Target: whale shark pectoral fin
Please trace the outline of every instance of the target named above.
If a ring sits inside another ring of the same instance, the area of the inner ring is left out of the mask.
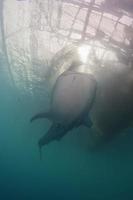
[[[83,120],[83,125],[89,128],[91,128],[93,124],[90,118],[91,117],[88,117]]]
[[[30,120],[30,122],[33,122],[34,120],[42,118],[46,118],[50,119],[51,117],[51,113],[49,112],[42,112],[44,113],[39,113],[33,116]]]

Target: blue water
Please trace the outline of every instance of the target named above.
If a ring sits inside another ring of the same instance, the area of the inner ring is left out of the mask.
[[[30,117],[36,112],[47,106],[47,100],[44,94],[39,95],[39,90],[35,92],[33,96],[27,91],[23,92],[13,85],[6,70],[7,68],[6,64],[1,64],[0,69],[0,125],[0,200],[6,200],[11,199],[16,200],[40,200],[42,199],[49,200],[53,199],[64,200],[129,200],[133,199],[133,144],[133,138],[132,129],[128,130],[124,136],[122,135],[119,136],[99,150],[94,152],[89,151],[86,140],[86,129],[82,128],[77,129],[67,135],[59,142],[54,142],[50,144],[43,149],[43,160],[40,162],[37,144],[38,140],[46,131],[51,123],[46,120],[39,121],[32,124],[29,121]]]

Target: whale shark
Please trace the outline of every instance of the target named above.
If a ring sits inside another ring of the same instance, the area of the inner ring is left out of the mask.
[[[44,145],[45,145],[55,140],[59,141],[59,140],[71,130],[78,127],[82,125],[86,126],[89,128],[93,127],[92,126],[92,122],[89,116],[89,111],[91,110],[96,94],[97,87],[97,83],[93,75],[79,72],[76,72],[69,70],[62,74],[58,77],[54,86],[53,89],[51,97],[50,109],[47,111],[38,113],[33,116],[30,121],[32,122],[38,119],[45,118],[49,119],[52,123],[51,127],[49,129],[39,141],[38,143],[40,151]]]

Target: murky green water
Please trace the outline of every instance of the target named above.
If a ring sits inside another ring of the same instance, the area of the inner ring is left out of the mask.
[[[1,160],[0,165],[0,197],[2,200],[13,199],[21,199],[25,200],[30,199],[65,199],[96,200],[103,199],[118,200],[133,199],[133,194],[132,190],[133,184],[133,160],[132,155],[133,149],[132,140],[133,142],[132,130],[127,131],[127,136],[120,136],[96,152],[91,152],[89,151],[86,139],[86,130],[82,127],[71,132],[67,135],[59,142],[54,142],[50,144],[43,149],[43,160],[40,162],[37,142],[39,138],[48,128],[51,123],[46,120],[39,121],[32,124],[30,124],[29,119],[37,110],[40,110],[48,105],[46,96],[40,92],[43,95],[39,95],[39,90],[32,95],[28,91],[23,92],[12,86],[6,70],[7,66],[3,63],[1,63],[0,84],[0,136],[0,156]]]
[[[132,129],[128,129],[124,133],[119,135],[110,142],[95,151],[90,151],[88,145],[88,129],[83,126],[70,132],[59,142],[53,142],[43,148],[43,158],[41,161],[37,144],[40,137],[48,130],[50,123],[48,120],[40,120],[31,124],[30,119],[34,114],[42,110],[47,110],[49,103],[49,94],[50,88],[47,80],[57,77],[59,72],[67,68],[68,61],[70,62],[73,56],[72,51],[66,53],[65,58],[61,58],[60,62],[55,65],[52,62],[52,74],[49,73],[49,64],[51,57],[67,43],[74,40],[72,29],[74,25],[72,16],[78,16],[80,23],[76,24],[79,29],[75,35],[75,42],[82,36],[78,34],[83,31],[81,21],[85,22],[85,9],[77,6],[72,10],[71,2],[62,4],[60,3],[66,1],[43,1],[1,0],[0,3],[0,200],[97,200],[133,200],[133,138]],[[118,27],[113,23],[107,24],[109,20],[103,19],[102,25],[109,38],[113,35],[115,39],[120,39],[124,41],[125,37],[123,32],[124,28],[120,23]],[[114,67],[111,73],[120,72],[121,67],[127,72],[123,66],[116,68],[118,63],[113,56],[107,51],[108,58],[107,67],[110,61]],[[103,52],[96,51],[97,45],[95,51],[99,60],[98,55],[102,57],[101,63],[102,67],[106,62],[105,48]],[[96,70],[100,65],[96,59],[96,63],[90,62],[93,71],[93,67],[97,62]],[[93,35],[92,27],[94,19],[92,15],[90,30]],[[133,20],[126,16],[125,21],[128,20],[130,25]],[[106,71],[107,79],[110,77],[110,71]],[[115,35],[114,30],[114,26],[118,28]],[[64,31],[69,29],[68,36]],[[124,56],[124,61],[128,63],[127,61]],[[127,49],[127,54],[131,53]],[[116,16],[114,19],[118,22]],[[58,58],[58,54],[54,57]],[[93,40],[91,45],[93,47]],[[105,63],[103,62],[105,57]]]

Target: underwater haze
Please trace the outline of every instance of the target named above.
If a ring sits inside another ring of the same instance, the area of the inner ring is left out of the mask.
[[[51,88],[49,82],[53,83],[60,74],[67,69],[73,58],[73,50],[70,45],[70,50],[64,49],[61,57],[58,52],[67,44],[71,44],[71,42],[81,42],[81,39],[89,43],[89,37],[94,38],[94,33],[98,33],[98,28],[103,28],[97,37],[101,39],[105,36],[104,42],[110,43],[106,39],[115,41],[115,47],[120,44],[120,48],[116,48],[120,53],[121,42],[129,40],[133,41],[132,32],[127,28],[127,36],[123,33],[125,21],[130,26],[133,21],[128,15],[121,17],[121,13],[112,17],[112,12],[104,17],[103,10],[97,15],[100,5],[103,6],[103,0],[96,0],[89,4],[89,0],[84,1],[85,5],[90,5],[95,9],[91,16],[89,13],[91,8],[82,6],[82,1],[78,1],[28,0],[0,0],[0,200],[133,200],[133,129],[130,128],[117,135],[113,140],[105,144],[93,151],[90,150],[88,145],[89,129],[82,126],[71,131],[67,134],[59,141],[54,141],[42,148],[42,159],[41,161],[38,146],[38,140],[46,133],[52,123],[46,119],[40,120],[30,123],[31,117],[38,112],[44,111],[49,108],[50,94]],[[91,69],[95,70],[92,65],[97,64],[96,69],[100,65],[104,68],[106,54],[102,51],[99,53],[94,47],[93,52],[99,58],[90,60]],[[122,66],[116,69],[117,62],[113,56],[107,49],[109,60],[107,64],[113,64],[113,74],[118,73]],[[125,45],[127,48],[127,61],[123,49],[120,58],[126,67],[128,58],[132,55],[133,46],[130,47]],[[101,50],[106,50],[103,46],[98,43],[95,47],[100,46]],[[133,79],[132,76],[129,82],[125,82],[130,85]],[[88,28],[83,25],[90,22]],[[107,74],[107,80],[110,76],[110,70]],[[90,47],[93,47],[94,42],[93,40]],[[125,94],[129,95],[127,89]],[[90,16],[90,20],[85,17]],[[96,2],[95,6],[91,4]],[[122,9],[126,6],[124,3]],[[100,55],[102,59],[100,63]],[[111,86],[108,83],[107,87]]]
[[[14,87],[9,76],[6,64],[6,62],[1,62],[0,85],[1,96],[0,101],[0,120],[1,124],[0,129],[0,156],[1,160],[0,165],[0,199],[4,200],[13,199],[26,200],[33,199],[45,199],[49,200],[53,199],[64,200],[72,199],[81,200],[102,200],[106,199],[111,200],[118,200],[133,199],[133,158],[132,154],[133,150],[133,139],[132,130],[128,130],[124,136],[119,136],[99,150],[94,152],[89,151],[86,139],[86,129],[80,128],[76,129],[68,134],[59,142],[54,142],[43,148],[43,159],[40,161],[39,154],[37,145],[37,141],[42,134],[44,134],[51,124],[46,119],[32,124],[29,121],[34,112],[45,107],[48,104],[44,94],[39,96],[42,92],[38,90],[32,97],[28,92],[24,93]]]

